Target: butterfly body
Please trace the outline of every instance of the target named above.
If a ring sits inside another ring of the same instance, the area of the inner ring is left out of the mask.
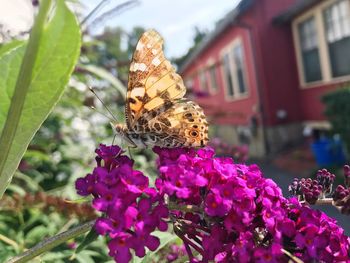
[[[136,47],[130,67],[125,112],[126,120],[126,124],[115,124],[115,131],[126,141],[132,146],[142,148],[156,146],[171,148],[178,147],[202,147],[206,145],[208,141],[208,124],[202,109],[196,103],[183,98],[186,92],[182,79],[175,71],[172,65],[164,56],[162,46],[163,40],[159,34],[153,30],[149,30],[142,35]]]
[[[133,131],[127,130],[129,129],[125,125],[121,124],[117,124],[115,130],[116,130],[118,135],[132,147],[144,148],[156,146],[167,147],[169,148],[180,147],[184,145],[177,139],[176,139],[169,135],[164,134],[148,133],[137,133]]]

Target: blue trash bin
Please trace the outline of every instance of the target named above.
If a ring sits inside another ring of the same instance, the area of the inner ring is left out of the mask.
[[[338,139],[321,138],[313,143],[311,145],[312,150],[318,166],[322,167],[334,165],[340,165],[345,164],[346,160],[344,152],[342,140]]]

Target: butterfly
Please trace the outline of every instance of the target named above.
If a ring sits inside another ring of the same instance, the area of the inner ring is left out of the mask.
[[[115,124],[114,128],[117,134],[130,144],[131,147],[139,147],[143,148],[157,146],[170,148],[181,147],[204,147],[208,142],[208,123],[201,107],[194,102],[183,98],[186,92],[182,78],[176,72],[174,68],[169,61],[165,57],[163,51],[163,40],[159,33],[154,30],[149,30],[143,33],[136,46],[130,66],[125,109],[125,114],[126,124]]]

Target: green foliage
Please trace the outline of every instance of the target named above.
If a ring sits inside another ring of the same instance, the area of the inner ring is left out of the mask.
[[[78,218],[71,218],[67,223],[67,218],[63,217],[60,213],[54,210],[45,211],[41,209],[45,204],[39,204],[34,207],[25,207],[18,205],[8,207],[8,197],[2,200],[0,212],[0,262],[5,262],[10,258],[18,254],[35,245],[42,240],[79,223]],[[108,256],[107,247],[104,240],[101,238],[96,239],[88,244],[84,249],[78,253],[74,250],[74,246],[82,241],[84,237],[79,237],[74,240],[61,244],[51,251],[43,254],[30,262],[58,263],[63,262],[81,263],[90,262],[106,262],[110,260]]]
[[[350,98],[350,87],[345,87],[332,92],[327,94],[323,96],[322,100],[326,107],[325,113],[331,123],[334,132],[340,134],[341,137],[346,144],[348,152],[350,153],[350,102],[349,104]]]
[[[145,31],[143,27],[135,27],[129,32],[119,27],[113,28],[106,28],[103,33],[97,36],[94,40],[89,43],[84,43],[83,48],[83,53],[88,59],[90,63],[114,71],[116,70],[115,74],[126,84],[128,78],[129,62],[133,53],[138,40],[143,32]]]
[[[63,0],[57,0],[53,15],[50,21],[46,23],[51,1],[43,1],[30,38],[28,45],[20,45],[13,49],[7,50],[0,58],[0,92],[7,95],[1,96],[0,107],[0,130],[2,130],[0,141],[0,146],[3,150],[0,154],[0,196],[2,195],[29,143],[34,135],[53,108],[62,94],[78,57],[80,49],[80,30],[75,17],[66,6]]]

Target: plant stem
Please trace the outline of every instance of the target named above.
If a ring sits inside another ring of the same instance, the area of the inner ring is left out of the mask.
[[[280,250],[294,261],[294,262],[299,263],[304,263],[303,261],[293,255],[288,251],[284,249],[282,249]]]
[[[87,232],[91,229],[95,222],[95,220],[93,220],[88,222],[66,231],[61,233],[57,235],[42,241],[33,247],[21,254],[8,260],[7,263],[19,263],[28,262],[28,261],[45,252],[50,250],[55,247],[73,238],[81,235]]]
[[[185,212],[199,212],[201,211],[199,207],[198,206],[190,205],[179,205],[173,202],[169,202],[168,206],[170,210],[179,210]]]
[[[33,70],[36,60],[39,48],[39,44],[43,33],[46,19],[50,10],[52,0],[42,0],[40,3],[40,7],[39,12],[36,18],[31,32],[26,50],[23,59],[17,80],[9,109],[2,133],[0,137],[0,199],[7,188],[13,174],[5,174],[4,171],[5,165],[17,130],[25,100],[30,84]]]
[[[19,245],[13,240],[1,234],[0,235],[0,240],[7,244],[12,246],[15,250],[18,250],[19,249]]]
[[[333,199],[331,198],[325,198],[317,200],[315,205],[333,205]]]

